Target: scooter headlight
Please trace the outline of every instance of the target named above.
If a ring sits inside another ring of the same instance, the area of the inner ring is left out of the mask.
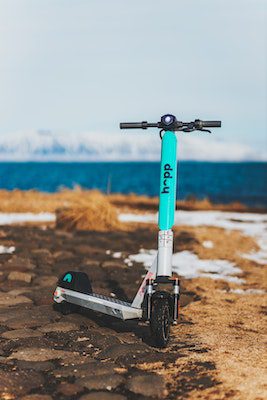
[[[176,121],[176,117],[175,116],[170,114],[166,114],[161,117],[161,122],[164,128],[165,127],[170,127],[174,126]]]

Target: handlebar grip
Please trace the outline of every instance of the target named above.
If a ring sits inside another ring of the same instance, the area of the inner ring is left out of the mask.
[[[147,124],[147,122],[145,121],[141,122],[124,122],[120,123],[120,129],[136,129],[138,128],[145,129],[145,124]]]
[[[210,128],[215,127],[213,128],[217,127],[221,127],[221,121],[202,121],[202,127],[204,127],[205,129],[205,127],[209,128],[210,126]]]

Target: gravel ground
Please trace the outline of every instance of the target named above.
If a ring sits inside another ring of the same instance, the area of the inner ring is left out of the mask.
[[[247,333],[242,322],[241,307],[237,294],[224,294],[230,287],[223,282],[197,279],[183,282],[182,314],[179,324],[174,328],[169,347],[163,350],[156,349],[150,341],[149,329],[145,324],[132,321],[125,323],[115,319],[86,311],[82,313],[63,316],[52,309],[52,296],[58,277],[68,269],[75,269],[89,273],[94,291],[108,295],[113,294],[121,299],[130,301],[134,296],[144,270],[141,265],[126,266],[122,259],[113,258],[111,253],[123,251],[124,256],[135,253],[142,247],[155,248],[157,232],[153,227],[140,228],[131,232],[111,232],[103,233],[85,232],[69,233],[58,231],[51,227],[8,226],[0,228],[1,245],[15,247],[14,254],[0,254],[0,399],[42,400],[57,399],[107,400],[184,399],[263,399],[261,386],[258,391],[252,386],[247,390],[247,372],[241,367],[246,363],[239,351],[240,363],[236,361],[235,350],[241,343],[244,348],[256,338],[261,339],[258,335],[260,328],[259,323],[254,333]],[[192,250],[197,242],[191,230],[176,233],[176,240],[182,248]],[[218,319],[219,311],[230,306],[232,311],[228,315],[238,318],[242,330],[237,332],[236,320],[229,334],[226,328],[232,322]],[[234,371],[229,381],[226,374],[227,364],[223,363],[220,348],[224,350],[224,356],[235,360],[235,364],[228,363],[228,369],[240,369],[241,382],[234,382]],[[222,335],[213,335],[222,323]],[[227,341],[230,335],[232,339],[227,356]],[[262,305],[257,303],[254,296],[258,312],[263,312]],[[244,318],[251,318],[249,307]],[[250,341],[243,341],[247,334]],[[258,368],[256,375],[262,374]],[[251,364],[258,362],[256,357]],[[255,308],[250,311],[255,315]],[[257,349],[261,352],[259,343]]]

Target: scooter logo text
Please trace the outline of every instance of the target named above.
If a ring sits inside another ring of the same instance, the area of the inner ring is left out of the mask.
[[[170,164],[165,164],[164,167],[164,171],[163,178],[164,176],[163,184],[163,188],[161,192],[163,194],[168,194],[170,192],[170,188],[168,179],[172,179],[173,177],[170,171],[173,171]]]

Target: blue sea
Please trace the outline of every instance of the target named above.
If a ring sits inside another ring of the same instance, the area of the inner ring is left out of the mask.
[[[160,164],[156,162],[90,162],[86,163],[60,162],[0,162],[0,188],[11,190],[16,188],[24,190],[35,189],[46,192],[54,192],[62,188],[74,188],[77,184],[86,189],[98,189],[104,192],[117,193],[133,193],[151,196],[157,196],[159,191],[159,180]],[[183,199],[193,196],[198,199],[207,198],[216,203],[226,203],[238,201],[252,207],[267,207],[267,163],[261,162],[202,162],[180,161],[178,165],[178,181],[177,198]]]

